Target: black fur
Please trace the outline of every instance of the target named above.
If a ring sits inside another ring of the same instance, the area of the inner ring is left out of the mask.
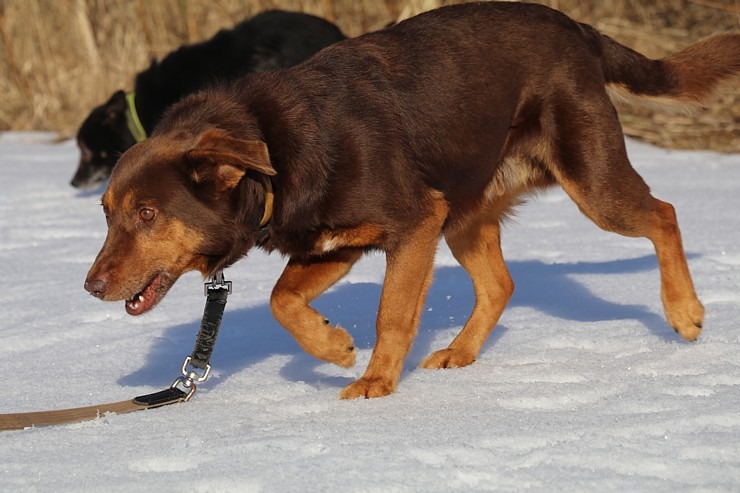
[[[160,62],[153,60],[149,68],[137,75],[135,83],[136,108],[143,127],[149,135],[167,107],[185,96],[217,82],[234,79],[244,74],[288,67],[299,63],[329,45],[346,38],[334,24],[323,19],[306,14],[273,10],[262,13],[237,25],[232,29],[219,31],[212,39],[196,44],[183,46],[168,55]],[[120,155],[136,142],[128,128],[125,115],[127,105],[124,91],[116,91],[106,103],[93,109],[78,131],[77,139],[81,152],[79,166],[71,182],[73,187],[86,188],[97,186],[108,178]]]

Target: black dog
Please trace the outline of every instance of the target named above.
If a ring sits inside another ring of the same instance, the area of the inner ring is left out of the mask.
[[[98,185],[108,178],[120,155],[151,132],[166,108],[186,95],[197,91],[217,81],[233,79],[246,73],[263,71],[296,65],[328,45],[345,39],[343,33],[333,24],[323,19],[303,13],[279,11],[267,11],[237,25],[232,29],[219,31],[213,38],[197,44],[184,46],[169,54],[160,62],[154,60],[149,68],[136,76],[135,92],[127,94],[118,90],[107,102],[93,110],[79,129],[77,139],[81,152],[80,163],[70,185],[79,188],[89,188]]]

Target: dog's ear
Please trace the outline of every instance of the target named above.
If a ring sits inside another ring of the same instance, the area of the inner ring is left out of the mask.
[[[113,94],[109,100],[103,105],[106,117],[106,121],[113,122],[117,121],[125,112],[127,107],[126,96],[122,89]]]
[[[197,183],[212,182],[220,193],[235,188],[247,170],[254,170],[272,177],[278,173],[272,166],[266,144],[259,140],[244,140],[232,138],[224,131],[213,127],[202,134],[194,148],[187,152],[187,157],[194,165],[192,169],[192,178]]]

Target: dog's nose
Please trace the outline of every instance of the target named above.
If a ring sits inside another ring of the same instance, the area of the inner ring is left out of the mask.
[[[84,285],[84,289],[94,296],[102,299],[105,295],[107,287],[107,283],[103,280],[95,279],[91,280],[86,280]]]

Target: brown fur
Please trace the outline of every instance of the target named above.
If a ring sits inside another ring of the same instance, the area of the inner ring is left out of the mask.
[[[430,369],[472,364],[515,289],[500,250],[500,222],[528,192],[559,183],[583,212],[600,227],[623,235],[647,237],[654,243],[661,271],[662,299],[668,321],[683,338],[693,341],[700,333],[704,310],[694,291],[673,207],[652,197],[648,187],[629,163],[619,122],[605,87],[616,84],[635,95],[679,101],[706,100],[720,84],[740,74],[739,34],[706,39],[665,60],[652,61],[549,8],[531,4],[489,2],[445,7],[381,31],[334,45],[307,62],[290,70],[248,76],[232,85],[193,95],[171,108],[150,139],[131,148],[119,161],[103,199],[110,226],[106,241],[88,276],[85,289],[105,300],[127,299],[129,313],[139,314],[153,307],[182,272],[196,268],[206,276],[235,262],[255,246],[291,256],[270,297],[273,314],[309,354],[345,367],[354,364],[356,349],[348,332],[332,325],[308,304],[344,276],[367,249],[386,252],[387,268],[377,321],[377,342],[365,374],[341,392],[343,398],[382,396],[394,391],[414,335],[432,275],[434,253],[441,234],[472,279],[477,300],[472,315],[450,347],[434,353],[421,364]],[[259,228],[266,207],[269,211],[267,176],[275,192],[271,218],[267,228]]]

